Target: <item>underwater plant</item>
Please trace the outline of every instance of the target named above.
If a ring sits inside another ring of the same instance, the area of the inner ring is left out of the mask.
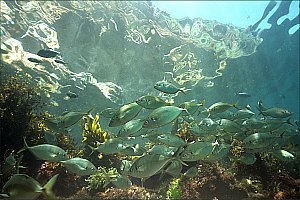
[[[5,157],[4,153],[8,151],[17,151],[24,146],[23,137],[26,136],[29,142],[37,144],[42,142],[42,129],[41,127],[42,121],[46,114],[41,111],[44,105],[41,98],[39,88],[34,86],[30,81],[31,77],[29,74],[23,73],[18,71],[13,75],[8,72],[5,67],[1,65],[0,68],[0,116],[1,150],[1,161],[5,161]],[[35,172],[39,166],[39,162],[33,162],[34,157],[27,157],[25,153],[23,160],[26,160],[27,168]],[[2,176],[1,181],[1,186],[3,186],[3,181],[5,181]],[[3,176],[8,178],[10,176]]]
[[[169,184],[168,189],[166,193],[166,199],[180,199],[182,194],[182,193],[179,187],[180,179],[178,178],[174,178],[176,179],[171,180]]]
[[[93,147],[96,147],[100,145],[100,143],[102,143],[108,140],[109,138],[109,136],[107,132],[103,130],[102,129],[99,122],[99,116],[97,113],[95,117],[94,117],[91,115],[84,116],[83,118],[82,129],[83,127],[82,138],[82,143],[89,145]],[[103,155],[101,154],[100,154],[97,156],[101,159]]]
[[[99,153],[98,154],[94,151],[93,151],[91,147],[97,148],[100,145],[110,139],[110,134],[102,129],[100,124],[99,121],[99,116],[97,113],[94,118],[91,114],[88,115],[83,117],[83,118],[81,126],[83,130],[82,135],[82,143],[84,147],[83,152],[82,150],[83,156],[83,157],[87,158],[91,161],[97,166],[113,167],[117,167],[120,166],[121,161],[120,160],[120,155],[112,155],[114,154],[106,155]]]
[[[241,154],[245,152],[245,148],[243,146],[241,141],[234,139],[231,145],[232,145],[232,146],[230,151],[232,156],[237,158],[241,156]]]
[[[5,137],[2,137],[2,143],[1,150],[8,149],[15,149],[23,147],[23,136],[28,135],[34,135],[35,138],[40,138],[41,127],[40,126],[44,114],[40,111],[43,106],[39,92],[37,88],[32,86],[29,81],[30,75],[16,72],[16,75],[13,76],[7,73],[1,71],[0,92],[0,111],[1,133],[5,133]],[[15,143],[11,143],[12,139]]]
[[[107,169],[106,167],[98,167],[98,169],[96,173],[89,176],[85,181],[88,182],[87,190],[93,193],[101,191],[110,183],[113,178],[117,177],[118,173],[116,168],[111,168]]]
[[[127,189],[109,188],[104,192],[101,192],[96,194],[97,199],[164,199],[164,197],[160,194],[155,191],[150,191],[145,188],[146,187],[141,187],[134,185]]]

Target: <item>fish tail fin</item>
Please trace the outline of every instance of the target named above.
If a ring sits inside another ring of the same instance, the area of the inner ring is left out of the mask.
[[[285,123],[289,124],[293,126],[295,125],[290,121],[291,119],[291,118],[290,116],[286,121]]]
[[[105,179],[105,181],[103,187],[104,188],[106,188],[111,182],[111,180],[109,179]]]
[[[87,145],[91,150],[91,152],[89,156],[91,156],[96,150],[96,148],[89,145]]]
[[[257,108],[260,113],[258,113],[263,115],[263,113],[262,112],[267,109],[264,107],[261,99],[259,99],[258,102],[258,107]]]
[[[199,101],[200,106],[206,107],[204,105],[206,101],[205,100],[204,98],[203,100]]]
[[[240,110],[237,106],[239,102],[236,102],[232,104],[232,108],[233,107],[237,109]]]
[[[186,95],[188,94],[185,92],[193,90],[191,89],[186,89],[183,87],[184,88],[180,88],[179,91],[180,91]]]
[[[29,147],[26,141],[26,137],[23,137],[24,145],[24,147],[20,149],[17,153],[18,154],[28,149]]]
[[[198,103],[202,104],[203,107],[207,112],[208,108],[203,104],[205,104],[205,100],[203,100]],[[197,115],[198,116],[204,111],[200,111],[200,109],[199,108],[199,111]]]
[[[44,185],[43,190],[43,195],[48,199],[56,199],[56,197],[52,190],[53,187],[57,180],[58,174],[57,174],[54,176]]]
[[[180,109],[183,111],[184,111],[189,115],[191,115],[188,111],[187,109],[183,108]]]
[[[184,162],[180,159],[179,158],[180,163],[185,166],[190,166]]]
[[[208,118],[210,118],[211,114],[210,111],[207,117]]]
[[[161,174],[160,175],[159,180],[160,182],[165,174],[165,170],[162,170]]]
[[[258,111],[259,111],[258,116],[263,115],[261,116],[265,116],[266,115],[262,112],[265,111],[259,107],[257,107]]]
[[[182,152],[187,146],[187,144],[184,144],[178,147],[178,148],[172,157],[174,157],[174,159],[178,160],[182,165],[187,166],[189,165],[185,163],[181,160],[181,156],[180,155]]]

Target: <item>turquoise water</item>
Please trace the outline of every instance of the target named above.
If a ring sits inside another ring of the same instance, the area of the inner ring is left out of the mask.
[[[171,187],[175,187],[181,198],[218,199],[273,198],[277,195],[283,195],[280,199],[295,199],[299,193],[295,188],[299,189],[299,128],[299,1],[246,2],[233,5],[234,2],[216,2],[203,4],[162,2],[76,1],[1,1],[1,163],[2,171],[1,186],[6,194],[12,177],[19,181],[18,174],[25,174],[36,180],[43,186],[54,174],[59,174],[53,190],[57,196],[75,198],[120,198],[118,194],[128,198],[134,189],[137,195],[130,198],[174,198],[175,192],[170,196]],[[44,144],[51,144],[64,150],[68,159],[79,157],[89,161],[98,169],[99,181],[94,172],[87,172],[88,168],[74,170],[47,154],[55,148],[45,149],[42,145],[43,156],[39,157],[32,149],[21,151],[24,135],[29,147]],[[150,109],[134,102],[143,96],[156,97],[160,102],[159,106]],[[120,129],[130,129],[135,119],[136,132],[121,136]],[[107,179],[103,178],[104,170],[100,167],[115,168]],[[153,147],[162,148],[169,153],[158,151],[155,157],[151,152]],[[252,113],[243,118],[237,113],[238,109]],[[113,108],[112,116],[104,116],[102,110]],[[121,162],[125,160],[132,161],[127,172]],[[187,170],[197,170],[196,176],[183,175]],[[256,15],[245,12],[247,7],[257,10]],[[172,88],[156,86],[161,82],[171,84]],[[258,120],[259,125],[247,125],[248,120]],[[254,148],[248,146],[246,138],[258,133],[249,139]],[[8,163],[9,154],[18,161]],[[227,12],[242,14],[233,18]],[[145,122],[155,124],[149,128]],[[191,111],[185,102],[194,107]],[[29,198],[34,199],[34,195],[29,192]],[[99,187],[94,186],[95,181],[99,183]],[[225,7],[233,9],[226,12]],[[242,157],[249,160],[241,162]],[[228,172],[222,176],[222,170]]]

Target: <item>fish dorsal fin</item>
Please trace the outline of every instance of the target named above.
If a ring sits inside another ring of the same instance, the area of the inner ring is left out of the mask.
[[[67,111],[65,111],[60,115],[63,116],[65,115],[70,112],[66,110]]]

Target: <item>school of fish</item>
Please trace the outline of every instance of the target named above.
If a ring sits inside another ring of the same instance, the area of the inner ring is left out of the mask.
[[[179,104],[167,102],[160,97],[147,95],[116,108],[107,108],[98,112],[101,116],[110,119],[109,127],[117,127],[119,131],[113,134],[110,139],[95,147],[89,146],[93,152],[104,154],[121,154],[129,157],[134,156],[134,160],[128,159],[122,160],[121,173],[112,179],[108,177],[107,184],[111,183],[118,188],[126,188],[132,185],[130,177],[141,178],[142,182],[155,174],[168,174],[175,177],[184,176],[191,178],[197,176],[198,171],[196,167],[190,167],[186,172],[182,173],[183,166],[189,166],[189,162],[201,161],[208,162],[214,162],[230,156],[238,162],[248,165],[254,164],[256,160],[256,153],[263,152],[268,153],[275,158],[286,162],[295,160],[300,152],[300,144],[299,123],[293,119],[293,113],[283,108],[266,108],[260,99],[255,110],[247,106],[240,108],[238,104],[233,104],[225,102],[216,102],[206,107],[205,102],[193,100]],[[81,176],[91,175],[97,171],[97,167],[86,158],[69,158],[65,150],[57,146],[56,133],[64,133],[69,128],[80,121],[84,116],[88,116],[94,109],[84,112],[78,112],[72,111],[63,113],[62,115],[47,119],[43,122],[51,131],[44,131],[46,143],[34,146],[28,146],[24,137],[24,147],[16,153],[20,154],[28,149],[38,160],[43,160],[62,163],[66,170]],[[55,182],[58,175],[53,176],[46,185],[42,186],[34,179],[25,174],[14,174],[7,182],[2,189],[2,196],[7,196],[13,199],[23,197],[30,199],[36,199],[41,193],[46,197],[54,197],[51,189]],[[169,94],[181,92],[185,95],[187,91],[166,81],[159,81],[153,86],[156,90]],[[236,141],[239,141],[244,149],[238,157],[231,156],[230,153]],[[19,163],[14,158],[14,154],[10,154],[2,165],[9,169]],[[179,134],[184,124],[188,124],[188,132],[196,139],[189,141]],[[59,52],[52,51],[48,52],[41,51],[39,56],[52,57],[56,56]]]

